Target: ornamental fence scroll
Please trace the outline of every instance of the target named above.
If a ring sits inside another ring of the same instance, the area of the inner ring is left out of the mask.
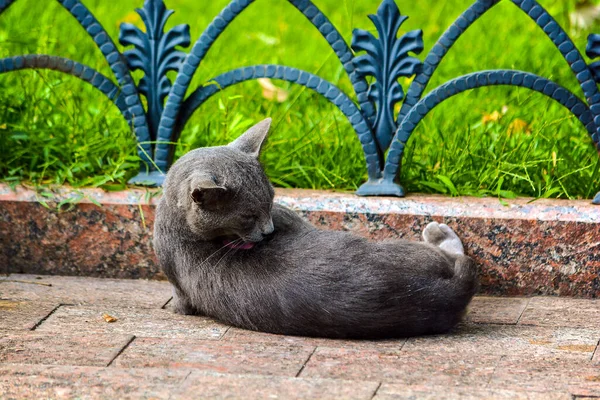
[[[357,190],[357,195],[378,195],[403,196],[405,192],[398,179],[404,148],[415,127],[437,105],[455,95],[476,88],[499,85],[519,86],[544,94],[567,108],[585,126],[596,148],[600,151],[600,94],[597,84],[600,80],[600,60],[588,65],[569,37],[561,27],[536,0],[508,0],[528,15],[553,42],[567,62],[579,82],[585,97],[585,103],[567,89],[549,80],[531,73],[517,70],[494,70],[480,71],[455,78],[423,95],[431,77],[445,55],[461,35],[480,17],[501,0],[476,0],[440,37],[422,62],[408,53],[419,54],[423,51],[422,30],[415,30],[398,37],[398,31],[407,17],[401,14],[394,0],[383,0],[376,13],[368,16],[376,29],[378,37],[364,30],[354,29],[350,47],[326,16],[309,0],[287,0],[315,26],[334,51],[349,77],[355,93],[351,97],[329,82],[308,72],[282,65],[257,65],[240,68],[218,75],[185,97],[193,75],[212,45],[232,21],[255,0],[232,0],[210,24],[195,43],[188,54],[178,49],[191,45],[188,25],[179,25],[165,32],[165,25],[173,10],[167,10],[162,0],[145,0],[143,9],[136,9],[146,28],[145,32],[130,24],[121,23],[119,42],[130,49],[121,53],[99,22],[79,0],[57,0],[79,23],[91,37],[110,66],[117,83],[91,68],[66,58],[37,54],[0,58],[0,73],[25,69],[51,69],[72,75],[90,84],[104,94],[117,106],[136,134],[142,166],[140,172],[130,183],[160,186],[173,159],[175,143],[191,115],[210,97],[221,90],[238,83],[259,78],[279,79],[304,86],[322,95],[337,107],[348,119],[363,146],[369,180]],[[586,52],[590,58],[600,58],[600,35],[593,34],[588,37]],[[401,77],[414,78],[406,94],[397,80]],[[145,74],[137,86],[132,78],[130,71],[140,69]],[[0,0],[0,15],[6,9],[17,0]],[[167,76],[167,71],[178,71],[174,84]],[[399,114],[394,113],[395,105],[403,101]],[[140,94],[147,99],[147,108],[143,107]],[[594,199],[594,204],[600,204],[600,192]]]

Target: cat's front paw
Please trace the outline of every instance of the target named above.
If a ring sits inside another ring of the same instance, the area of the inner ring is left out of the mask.
[[[175,313],[183,315],[192,315],[196,313],[194,309],[183,293],[174,287],[172,287],[172,299],[169,304],[169,308],[171,308]]]
[[[196,314],[194,309],[187,302],[179,300],[175,300],[175,297],[173,300],[172,309],[175,313],[183,315],[192,315]]]
[[[464,248],[460,239],[456,233],[451,228],[445,224],[440,224],[434,221],[427,225],[423,232],[423,237],[424,241],[431,244],[439,247],[447,253],[464,255]]]

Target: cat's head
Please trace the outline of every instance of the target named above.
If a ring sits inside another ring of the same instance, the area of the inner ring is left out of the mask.
[[[164,195],[168,207],[177,207],[179,215],[184,216],[188,228],[201,240],[224,240],[240,245],[258,242],[274,231],[271,213],[273,203],[274,191],[258,160],[260,151],[269,131],[271,119],[267,119],[252,127],[236,140],[226,146],[199,148],[188,153],[179,159],[168,172],[164,187]]]

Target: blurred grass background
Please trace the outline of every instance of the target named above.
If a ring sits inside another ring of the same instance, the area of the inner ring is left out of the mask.
[[[433,110],[416,129],[407,146],[400,180],[408,191],[474,195],[591,198],[600,188],[600,159],[585,129],[568,111],[542,95],[517,88],[484,88],[457,96]],[[49,71],[18,71],[0,75],[0,179],[10,183],[27,182],[34,185],[67,184],[74,186],[97,186],[119,190],[139,170],[135,138],[115,107],[92,87],[72,77]],[[228,89],[215,96],[194,114],[180,138],[177,151],[179,156],[193,148],[224,144],[241,134],[248,126],[267,116],[274,117],[274,129],[262,157],[267,172],[275,186],[345,190],[354,190],[367,179],[362,151],[351,126],[340,111],[312,91],[275,80],[287,100],[280,102],[266,98],[259,83],[252,81]],[[208,54],[195,75],[190,91],[218,74],[239,66],[263,63],[280,63],[316,73],[352,94],[351,84],[337,59],[317,30],[285,0],[258,0],[227,28]],[[508,0],[503,0],[465,33],[444,59],[431,81],[428,91],[452,78],[481,69],[511,68],[529,71],[553,80],[582,96],[582,92],[564,59],[543,32]],[[31,53],[57,54],[86,64],[109,76],[113,75],[89,36],[56,1],[19,0],[0,17],[0,57]],[[445,29],[471,4],[473,0],[421,1],[396,0],[402,13],[411,17],[401,28],[424,30],[425,55]],[[353,27],[374,31],[366,15],[376,12],[380,0],[313,0],[350,43]],[[167,7],[177,11],[166,26],[190,23],[192,43],[229,0],[198,1],[186,0],[165,0]],[[119,23],[127,22],[142,26],[134,8],[142,6],[143,0],[83,0],[117,43]],[[559,21],[583,53],[588,33],[600,31],[600,23],[581,28],[573,25],[569,17],[576,9],[576,0],[543,0],[539,1]]]

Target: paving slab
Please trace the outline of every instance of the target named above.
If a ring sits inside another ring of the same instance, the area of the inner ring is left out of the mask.
[[[5,364],[0,366],[0,395],[4,398],[102,398],[137,399],[141,398],[164,399],[172,398],[183,399],[222,399],[226,398],[261,399],[271,398],[292,399],[371,399],[380,383],[376,382],[363,382],[336,380],[291,378],[255,375],[230,375],[196,370],[155,368],[104,368],[94,367]]]
[[[190,399],[221,399],[225,398],[238,399],[334,399],[358,399],[370,400],[379,386],[379,382],[352,381],[321,379],[314,379],[292,378],[274,376],[240,375],[236,376],[210,373],[202,371],[194,371],[186,380],[181,389],[177,394],[177,398]]]
[[[51,301],[67,304],[112,305],[121,307],[160,308],[171,298],[171,287],[167,281],[94,278],[62,276],[19,274],[11,274],[8,278],[0,282],[0,298],[16,300]]]
[[[213,320],[205,317],[180,315],[167,310],[157,309],[145,309],[123,308],[108,306],[101,307],[79,306],[61,306],[36,329],[39,332],[58,334],[63,332],[76,333],[120,334],[133,335],[137,337],[154,337],[200,339],[218,339],[227,331],[228,327]],[[117,320],[109,323],[103,317],[103,313]]]
[[[341,340],[309,337],[280,335],[258,332],[236,328],[230,328],[221,340],[227,342],[271,343],[294,344],[313,346],[358,349],[380,349],[401,350],[407,339],[381,340],[376,340],[372,341],[366,340]]]
[[[584,328],[594,328],[600,330],[600,300],[567,298],[561,297],[532,297],[518,324],[527,325],[552,326],[562,326]]]
[[[477,323],[516,324],[521,316],[526,307],[529,302],[529,298],[517,297],[503,297],[475,296],[472,300],[468,307],[468,313],[465,320]]]
[[[191,368],[231,374],[258,374],[265,375],[296,376],[314,350],[312,346],[293,345],[273,343],[266,344],[256,343],[230,343],[214,341],[153,338],[136,338],[116,359],[113,364],[118,367],[132,368],[149,367],[174,368]]]
[[[142,369],[124,369],[77,366],[25,365],[1,364],[0,369],[0,397],[5,399],[78,398],[129,399],[151,398],[160,399],[167,399],[178,389],[190,371],[182,369],[175,370],[146,368]]]
[[[301,377],[359,380],[370,380],[391,381],[408,385],[422,384],[433,385],[485,385],[491,377],[495,366],[502,357],[498,355],[478,354],[472,357],[459,353],[444,353],[412,352],[381,350],[358,350],[318,347],[300,374]]]
[[[600,368],[592,365],[591,360],[586,362],[551,358],[541,359],[530,359],[516,355],[514,356],[506,356],[499,362],[490,382],[492,386],[513,390],[523,391],[566,390],[573,394],[600,396]]]
[[[449,334],[408,339],[402,350],[409,352],[427,351],[443,353],[448,352],[457,352],[471,354],[519,355],[523,357],[549,357],[569,359],[590,360],[600,339],[600,329],[585,329],[553,327],[526,326],[462,323],[459,327]]]
[[[572,400],[572,396],[568,391],[558,392],[535,392],[531,391],[525,392],[514,391],[498,388],[472,387],[424,386],[410,386],[397,384],[383,383],[378,390],[374,400],[412,400],[416,399],[425,400],[433,400],[444,399],[451,400],[455,399],[466,400],[492,399],[523,400]]]
[[[0,277],[0,398],[178,398],[326,398],[369,399],[444,398],[555,399],[600,397],[600,301],[549,297],[518,298],[476,297],[464,322],[448,335],[382,341],[355,341],[273,335],[230,327],[204,317],[179,315],[161,307],[171,297],[168,283],[146,286],[147,282],[110,279],[46,277],[14,275]],[[105,313],[117,319],[110,323],[101,316]],[[109,293],[114,284],[118,289]]]
[[[33,329],[36,325],[50,314],[54,310],[60,305],[56,303],[40,302],[10,300],[6,300],[0,299],[0,331],[6,331],[29,330]]]
[[[131,340],[132,336],[120,335],[51,335],[35,332],[17,333],[0,333],[0,363],[33,364],[64,365],[95,366],[107,366]]]

